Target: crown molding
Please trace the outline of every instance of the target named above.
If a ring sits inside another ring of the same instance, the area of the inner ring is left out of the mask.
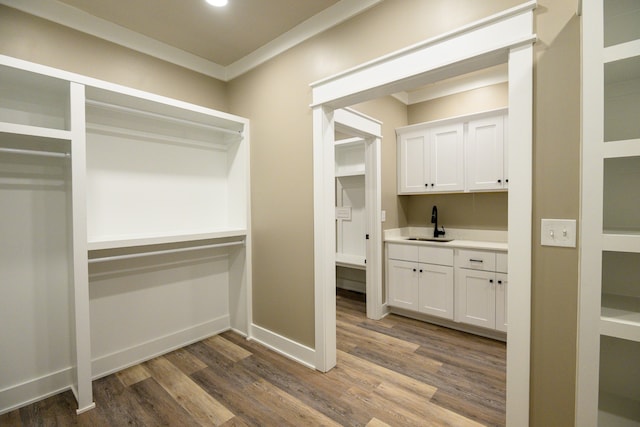
[[[169,45],[95,16],[56,0],[0,0],[0,3],[21,11],[108,41],[168,62],[226,82],[245,73],[302,42],[330,28],[343,22],[377,4],[383,0],[342,0],[298,25],[289,31],[244,57],[226,67]]]
[[[313,16],[277,38],[235,62],[227,66],[227,80],[231,80],[241,75],[295,46],[359,14],[383,1],[381,0],[343,0]]]

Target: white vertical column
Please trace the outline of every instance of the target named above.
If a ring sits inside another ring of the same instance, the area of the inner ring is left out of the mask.
[[[70,116],[72,137],[71,148],[72,200],[73,285],[74,293],[75,350],[76,374],[74,390],[78,403],[78,414],[95,407],[92,394],[91,367],[90,319],[89,306],[88,269],[86,203],[86,137],[85,114],[85,86],[72,82],[70,88],[70,100],[71,112]]]
[[[335,225],[335,164],[334,129],[333,108],[318,106],[313,109],[314,132],[313,139],[314,175],[314,259],[315,271],[314,275],[315,303],[315,335],[316,369],[323,372],[327,372],[336,365],[336,343],[335,250],[336,246]]]
[[[595,427],[598,423],[600,352],[600,332],[602,260],[603,238],[603,186],[604,166],[603,159],[604,137],[604,89],[603,44],[604,30],[603,15],[604,5],[602,0],[585,0],[583,4],[582,59],[582,135],[580,233],[580,257],[577,352],[576,395],[576,411],[575,426]]]
[[[507,389],[507,426],[529,426],[531,312],[532,208],[532,178],[533,76],[533,46],[530,44],[511,49],[508,64],[509,93],[508,164],[510,173],[508,211],[509,284],[508,303]]]
[[[385,313],[383,307],[382,278],[382,232],[381,209],[381,140],[378,136],[365,141],[365,194],[367,218],[367,231],[370,239],[366,242],[366,274],[367,318],[381,319]]]

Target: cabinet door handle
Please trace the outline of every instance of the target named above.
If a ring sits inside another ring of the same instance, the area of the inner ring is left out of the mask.
[[[424,270],[420,269],[419,272],[422,273],[423,271]]]
[[[492,279],[490,279],[489,282],[492,283],[495,281]]]
[[[502,284],[502,281],[500,280],[498,280],[498,284]]]
[[[416,272],[416,268],[413,268],[413,272]]]
[[[434,183],[431,183],[431,187],[434,187]]]
[[[483,260],[481,259],[469,259],[469,262],[474,262],[483,263]]]
[[[502,180],[500,179],[497,180],[498,183],[502,183]]]
[[[425,183],[425,187],[428,187],[430,185],[427,183]]]

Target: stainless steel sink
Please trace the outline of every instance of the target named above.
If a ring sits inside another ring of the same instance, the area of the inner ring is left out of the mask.
[[[443,237],[436,238],[432,237],[431,238],[427,237],[410,237],[406,240],[415,241],[436,242],[450,242],[454,239],[441,238]]]

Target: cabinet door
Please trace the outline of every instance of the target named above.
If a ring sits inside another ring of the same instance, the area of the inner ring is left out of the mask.
[[[467,189],[472,190],[480,190],[503,189],[505,184],[504,169],[504,115],[496,117],[490,117],[469,122],[466,145],[467,161]]]
[[[429,163],[430,154],[427,137],[429,131],[425,130],[408,133],[399,136],[398,165],[398,193],[416,193],[428,191],[428,184],[430,180],[427,169],[424,165]]]
[[[507,309],[508,287],[508,278],[507,274],[497,273],[496,276],[496,317],[495,322],[496,324],[495,329],[503,332],[507,332]]]
[[[492,329],[495,329],[495,273],[491,272],[462,269],[458,268],[456,271],[456,305],[455,320],[461,322]]]
[[[419,271],[420,275],[419,284],[419,310],[424,313],[448,319],[453,319],[453,305],[454,293],[453,268],[445,266],[426,264],[419,264]]]
[[[460,191],[464,190],[464,177],[463,132],[464,128],[462,123],[432,128],[429,136],[431,156],[428,164],[430,170],[428,176],[430,176],[429,186],[431,191]]]
[[[388,304],[392,306],[417,311],[419,298],[419,277],[418,264],[405,261],[393,260],[389,260],[388,263]]]

